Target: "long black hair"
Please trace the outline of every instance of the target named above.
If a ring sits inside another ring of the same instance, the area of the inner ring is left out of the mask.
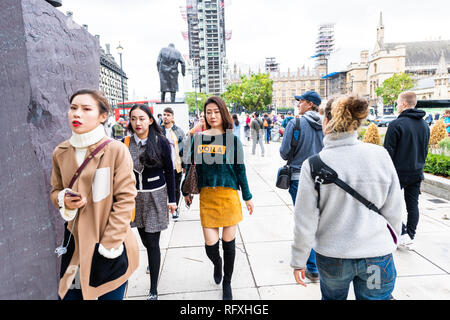
[[[149,131],[146,146],[146,151],[140,155],[139,160],[144,166],[152,168],[153,167],[163,168],[163,156],[161,148],[159,143],[162,141],[163,142],[169,143],[165,136],[162,133],[161,127],[159,126],[152,113],[149,107],[143,104],[134,104],[129,113],[129,117],[131,120],[131,115],[134,110],[138,108],[146,113],[153,121],[151,125],[149,125]],[[130,121],[127,128],[130,132],[134,133],[132,126]]]
[[[240,124],[238,117],[238,115],[237,114],[233,114],[232,117],[233,121],[234,119],[234,124],[236,127],[239,126],[239,122]]]

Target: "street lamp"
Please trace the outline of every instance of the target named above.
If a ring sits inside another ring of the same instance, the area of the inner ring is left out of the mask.
[[[123,111],[125,111],[124,98],[124,93],[123,76],[122,59],[123,48],[120,43],[120,41],[119,40],[119,45],[116,49],[118,54],[119,54],[120,58],[120,64],[121,74],[120,72],[121,79],[121,83],[122,101],[122,107]]]

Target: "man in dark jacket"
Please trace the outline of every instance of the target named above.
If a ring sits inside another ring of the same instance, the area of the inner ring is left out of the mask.
[[[292,171],[291,181],[289,191],[294,204],[295,205],[301,168],[303,162],[308,158],[320,152],[323,148],[323,140],[324,136],[322,130],[322,119],[318,111],[321,101],[320,95],[313,91],[309,91],[300,96],[295,96],[295,99],[299,101],[298,105],[299,113],[302,117],[298,120],[295,118],[291,119],[287,125],[280,149],[280,155],[284,160],[288,160],[291,150],[291,143],[292,139],[296,139],[298,144],[295,150],[293,150],[291,165]],[[319,277],[318,270],[316,264],[316,258],[315,251],[312,249],[307,262],[307,268],[305,276],[313,282],[319,282]],[[300,130],[295,130],[296,122],[300,120]]]
[[[390,123],[385,138],[384,146],[390,154],[397,172],[401,186],[404,190],[404,197],[408,214],[406,226],[403,224],[399,245],[408,249],[412,249],[413,241],[418,223],[419,219],[418,197],[419,199],[421,181],[424,179],[423,170],[428,152],[428,146],[430,135],[430,130],[427,124],[423,118],[426,113],[421,110],[415,109],[417,102],[416,94],[412,92],[405,92],[399,95],[397,103],[397,108],[400,115],[397,119]]]
[[[164,108],[163,117],[163,122],[161,127],[163,133],[169,141],[171,146],[172,159],[173,163],[175,180],[175,190],[176,196],[177,208],[172,217],[176,221],[179,217],[179,202],[181,197],[180,189],[184,166],[184,164],[182,161],[183,151],[185,143],[185,135],[182,129],[176,126],[174,122],[174,111],[171,107]]]

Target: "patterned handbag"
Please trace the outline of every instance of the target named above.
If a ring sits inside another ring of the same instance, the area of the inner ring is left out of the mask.
[[[189,171],[185,179],[183,187],[183,190],[182,190],[184,194],[199,194],[200,192],[198,188],[198,185],[196,168],[195,164],[192,164],[189,169]]]

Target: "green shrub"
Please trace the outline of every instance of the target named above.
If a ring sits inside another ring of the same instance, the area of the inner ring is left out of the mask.
[[[450,137],[445,137],[447,138],[442,139],[438,144],[441,149],[446,150],[444,149],[450,150]]]
[[[429,153],[428,154],[427,158],[425,162],[424,172],[427,172],[432,174],[439,175],[446,177],[450,177],[450,157],[448,156]]]
[[[368,130],[365,128],[360,128],[360,130],[358,132],[358,138],[359,140],[363,140],[366,132]]]

